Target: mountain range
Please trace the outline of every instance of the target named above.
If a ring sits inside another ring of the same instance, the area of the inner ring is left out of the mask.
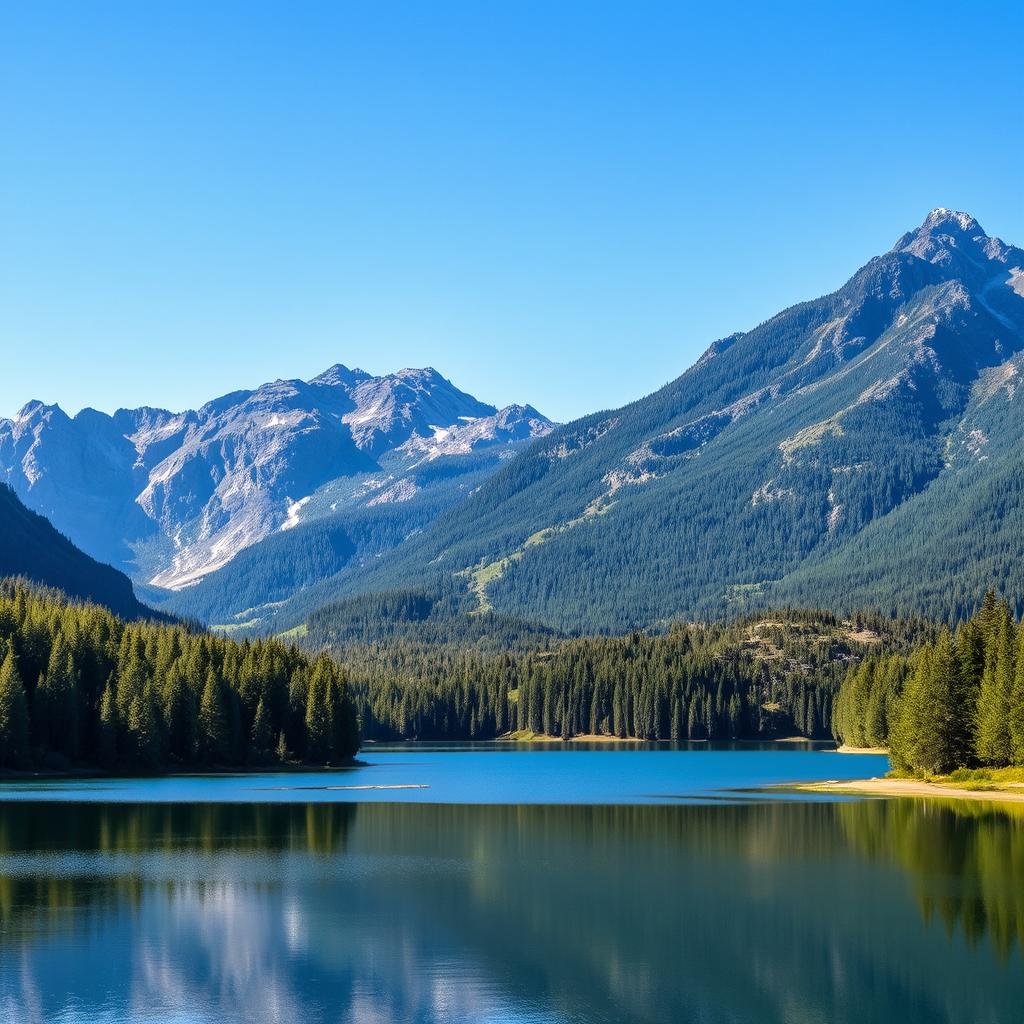
[[[87,408],[71,418],[57,406],[30,401],[12,420],[0,420],[0,474],[29,506],[43,514],[85,551],[129,573],[155,601],[173,601],[173,592],[199,583],[257,542],[319,520],[331,519],[335,537],[330,568],[335,571],[356,551],[375,553],[429,521],[440,509],[461,499],[504,459],[553,426],[531,406],[512,406],[499,410],[463,392],[433,369],[406,369],[379,378],[338,364],[309,381],[281,380],[219,397],[196,410],[177,413],[153,408],[120,409],[111,416]],[[367,534],[358,524],[367,518],[388,524]],[[356,522],[347,532],[341,522],[347,518]]]
[[[338,365],[310,381],[280,381],[220,398],[191,413],[139,409],[65,416],[57,407],[31,403],[12,421],[0,421],[0,478],[91,555],[129,571],[151,603],[237,629],[276,630],[298,625],[315,609],[366,594],[412,590],[444,597],[468,613],[492,610],[564,631],[623,631],[678,619],[713,618],[756,606],[792,604],[954,616],[969,610],[979,589],[996,585],[1020,607],[1023,596],[1024,475],[1021,385],[1024,368],[1024,251],[989,235],[966,213],[939,208],[831,294],[791,307],[756,327],[716,341],[684,375],[646,398],[557,427],[527,405],[498,410],[466,395],[430,368],[376,377]]]

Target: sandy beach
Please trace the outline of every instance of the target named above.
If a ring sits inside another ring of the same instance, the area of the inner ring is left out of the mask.
[[[809,791],[875,795],[898,797],[951,798],[977,801],[1024,802],[1024,784],[1007,784],[1006,788],[980,789],[969,789],[912,779],[873,778],[864,780],[844,781],[832,781],[802,785],[798,788]]]

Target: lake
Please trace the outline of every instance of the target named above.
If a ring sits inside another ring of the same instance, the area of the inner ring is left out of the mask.
[[[1024,1002],[1024,817],[991,804],[824,797],[750,791],[761,783],[881,774],[885,760],[802,749],[576,750],[405,748],[366,751],[366,765],[346,772],[4,784],[0,809],[0,1019],[21,1022],[289,1022],[547,1024],[774,1022],[1005,1022],[1019,1020]],[[338,786],[422,786],[426,789],[331,789]]]
[[[834,750],[794,744],[673,745],[669,744],[628,744],[521,745],[498,743],[372,745],[360,754],[361,764],[349,769],[318,772],[167,776],[158,778],[58,779],[0,784],[0,799],[156,802],[324,802],[353,801],[514,804],[529,803],[592,804],[676,803],[687,800],[769,797],[777,800],[781,795],[753,792],[759,787],[825,779],[853,779],[885,774],[889,763],[885,756],[836,754]],[[807,799],[808,795],[793,793],[789,799]]]

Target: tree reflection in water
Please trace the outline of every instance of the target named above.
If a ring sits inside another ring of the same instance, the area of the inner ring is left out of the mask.
[[[1024,818],[992,806],[907,801],[606,807],[365,804],[190,805],[7,804],[0,817],[0,1005],[9,1015],[49,1019],[74,1006],[81,1020],[142,1018],[145,1008],[168,1021],[469,1021],[501,1019],[668,1022],[757,1020],[934,1022],[1008,1019],[1024,998],[1022,957]]]

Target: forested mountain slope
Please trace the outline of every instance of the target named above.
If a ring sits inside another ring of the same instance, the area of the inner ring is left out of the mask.
[[[752,330],[715,342],[691,369],[655,394],[613,412],[599,413],[558,428],[492,476],[468,500],[375,564],[337,577],[336,592],[364,592],[406,585],[458,582],[469,603],[571,630],[620,631],[673,618],[717,616],[749,606],[784,602],[953,615],[966,611],[972,593],[995,584],[1019,604],[1024,591],[1020,388],[1024,334],[1024,252],[987,235],[969,215],[939,208],[885,254],[872,260],[835,293],[788,309]]]
[[[60,590],[70,596],[105,606],[121,616],[131,619],[149,617],[155,614],[136,600],[130,580],[122,573],[87,556],[62,535],[42,516],[27,509],[8,486],[0,484],[0,577],[19,577]]]

